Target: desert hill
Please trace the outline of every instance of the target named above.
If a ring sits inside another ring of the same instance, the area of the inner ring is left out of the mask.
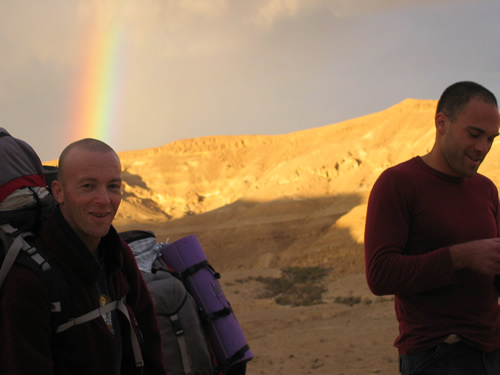
[[[336,272],[360,272],[363,266],[363,233],[367,197],[375,180],[384,169],[406,159],[429,151],[434,139],[433,117],[436,101],[407,99],[385,111],[327,126],[282,135],[266,136],[220,136],[181,140],[157,148],[120,153],[124,172],[124,198],[116,222],[119,229],[144,228],[155,230],[160,241],[172,241],[189,234],[197,234],[213,265],[222,271],[253,268],[258,269],[319,265],[333,267]]]

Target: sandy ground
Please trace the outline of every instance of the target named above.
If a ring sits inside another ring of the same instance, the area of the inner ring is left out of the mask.
[[[360,274],[337,277],[329,282],[329,287],[323,304],[306,307],[294,307],[277,305],[273,299],[258,298],[263,288],[263,284],[253,280],[247,280],[248,276],[279,276],[278,270],[223,273],[220,281],[242,327],[255,358],[248,363],[247,375],[268,374],[323,374],[342,375],[377,374],[398,374],[397,352],[392,344],[397,334],[397,325],[394,313],[393,300],[389,297],[382,299],[372,295],[366,285],[364,275]],[[337,297],[360,297],[362,302],[350,306],[346,304],[335,302]]]

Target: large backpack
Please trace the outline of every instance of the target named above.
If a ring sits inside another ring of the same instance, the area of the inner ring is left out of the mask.
[[[64,274],[43,250],[37,248],[33,244],[42,223],[54,209],[56,202],[47,186],[44,172],[48,171],[49,178],[53,180],[56,169],[52,168],[45,169],[33,148],[25,142],[10,135],[4,128],[0,128],[0,272],[0,289],[14,263],[30,269],[37,274],[47,287],[51,304],[51,324],[54,334],[67,330],[74,326],[98,318],[109,311],[116,309],[122,312],[129,321],[132,344],[137,367],[143,366],[143,362],[138,339],[135,334],[127,309],[122,300],[116,301],[78,317],[70,319],[71,315],[69,288]]]
[[[169,375],[182,375],[186,374],[199,375],[214,375],[216,371],[208,341],[200,319],[195,301],[191,295],[186,289],[181,279],[162,262],[160,256],[160,250],[166,244],[157,242],[153,232],[147,231],[134,230],[120,233],[121,237],[129,244],[133,251],[139,268],[142,274],[155,305],[156,314],[162,337],[162,349],[166,368]]]
[[[246,374],[246,362],[253,358],[241,328],[226,298],[218,281],[219,275],[210,265],[196,236],[189,236],[169,244],[157,242],[153,232],[137,230],[119,233],[121,237],[130,244],[154,302],[158,320],[162,334],[164,361],[169,374],[177,375],[190,374],[194,375],[217,374]]]

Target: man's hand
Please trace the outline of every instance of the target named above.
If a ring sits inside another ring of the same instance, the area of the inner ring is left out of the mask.
[[[452,246],[450,250],[453,266],[456,269],[469,268],[475,271],[483,274],[492,275],[500,274],[500,238],[493,238],[491,239],[479,240]]]

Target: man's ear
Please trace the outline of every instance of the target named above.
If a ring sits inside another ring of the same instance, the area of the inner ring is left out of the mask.
[[[52,193],[56,201],[61,204],[64,200],[64,190],[62,185],[59,180],[54,180],[52,183]]]
[[[442,134],[446,133],[448,121],[449,121],[447,117],[444,113],[440,112],[438,113],[437,113],[435,117],[435,121],[436,131],[440,134]]]

